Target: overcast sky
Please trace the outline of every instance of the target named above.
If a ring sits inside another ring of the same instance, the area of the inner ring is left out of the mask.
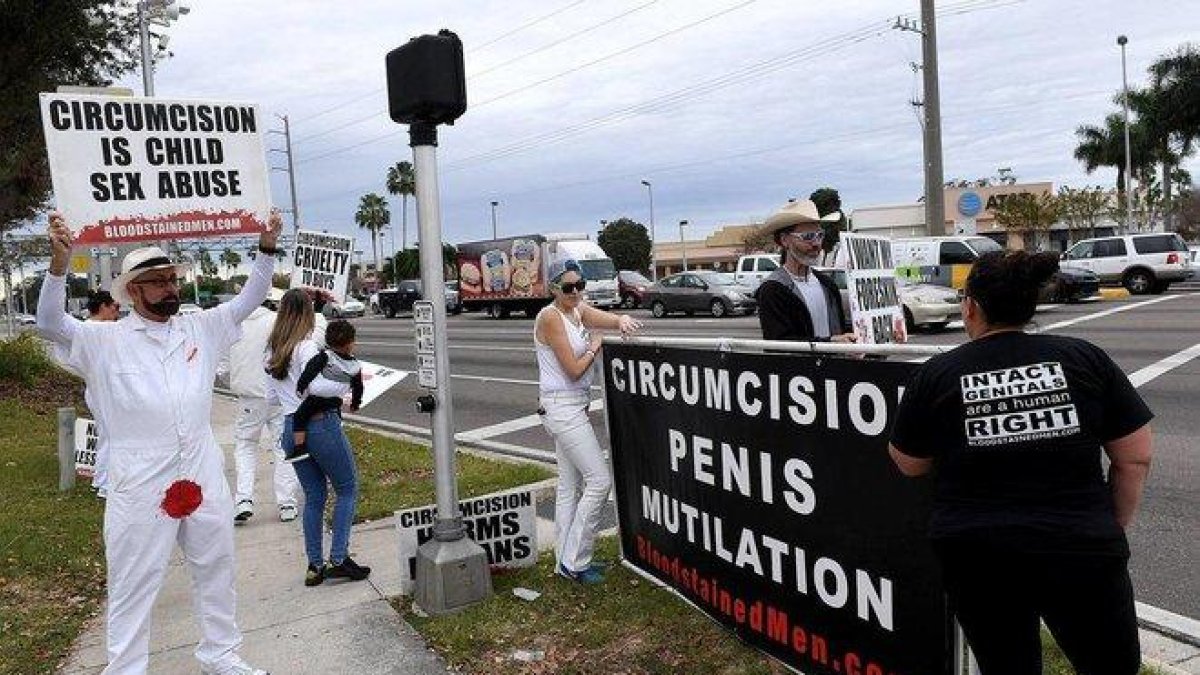
[[[691,223],[688,239],[703,237],[722,225],[763,219],[790,197],[805,197],[818,186],[838,188],[846,208],[913,202],[922,194],[921,133],[910,100],[919,96],[919,35],[890,28],[898,13],[918,13],[917,0],[538,0],[357,0],[340,4],[321,0],[204,0],[168,30],[173,58],[159,64],[155,82],[160,97],[258,102],[266,113],[291,116],[302,226],[354,234],[358,197],[372,191],[385,194],[386,167],[412,157],[405,128],[391,122],[386,111],[384,55],[413,36],[450,28],[465,44],[470,108],[456,125],[441,129],[439,151],[444,239],[458,242],[491,237],[491,201],[496,200],[500,235],[555,231],[596,231],[600,221],[626,216],[649,224],[648,194],[641,179],[652,181],[658,238],[678,239],[680,219]],[[1105,169],[1088,177],[1072,156],[1078,124],[1101,121],[1122,81],[1117,34],[1127,34],[1130,84],[1138,87],[1153,59],[1200,35],[1200,4],[1194,0],[964,0],[939,2],[938,32],[946,178],[977,178],[1010,166],[1021,180],[1112,185],[1116,173]],[[276,172],[272,198],[283,207],[290,202],[285,175]],[[400,200],[388,196],[399,244]],[[409,241],[415,240],[415,206],[409,201]],[[125,82],[140,92],[140,75]]]

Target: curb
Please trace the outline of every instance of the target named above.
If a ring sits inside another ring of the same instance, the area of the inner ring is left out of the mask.
[[[1135,606],[1138,622],[1145,629],[1150,630],[1190,646],[1200,648],[1200,621],[1183,616],[1140,602],[1135,602]]]
[[[1131,297],[1130,291],[1120,287],[1102,287],[1099,291],[1099,297],[1103,300],[1112,300],[1125,299]]]

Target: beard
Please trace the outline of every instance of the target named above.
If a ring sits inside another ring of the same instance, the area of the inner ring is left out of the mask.
[[[820,254],[802,255],[789,251],[789,258],[793,258],[798,262],[806,266],[814,266],[818,264],[820,258]]]
[[[146,303],[146,309],[158,316],[170,317],[178,313],[181,304],[177,295],[173,297],[167,297],[155,303]]]

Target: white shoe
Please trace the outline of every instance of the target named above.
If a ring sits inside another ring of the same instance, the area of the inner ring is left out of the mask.
[[[255,668],[247,663],[235,654],[232,654],[225,659],[224,663],[217,665],[201,665],[201,671],[202,675],[270,675],[268,671]]]
[[[288,504],[280,507],[280,522],[293,522],[297,517],[297,506]]]
[[[253,514],[253,502],[249,500],[240,500],[236,507],[236,514],[234,519],[235,525],[243,525]]]

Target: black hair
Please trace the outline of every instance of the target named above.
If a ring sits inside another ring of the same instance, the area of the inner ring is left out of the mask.
[[[97,313],[102,306],[113,304],[116,302],[108,290],[100,290],[90,291],[88,296],[87,305],[88,312],[93,315]]]
[[[1034,314],[1040,289],[1052,277],[1059,267],[1059,257],[1053,253],[1028,253],[1024,251],[993,251],[982,255],[973,265],[966,282],[965,294],[976,301],[982,309],[988,324],[996,326],[1019,327],[1029,322]]]
[[[341,348],[346,346],[355,340],[356,332],[355,327],[346,320],[338,319],[328,323],[325,333],[325,341],[328,346],[334,348]]]

